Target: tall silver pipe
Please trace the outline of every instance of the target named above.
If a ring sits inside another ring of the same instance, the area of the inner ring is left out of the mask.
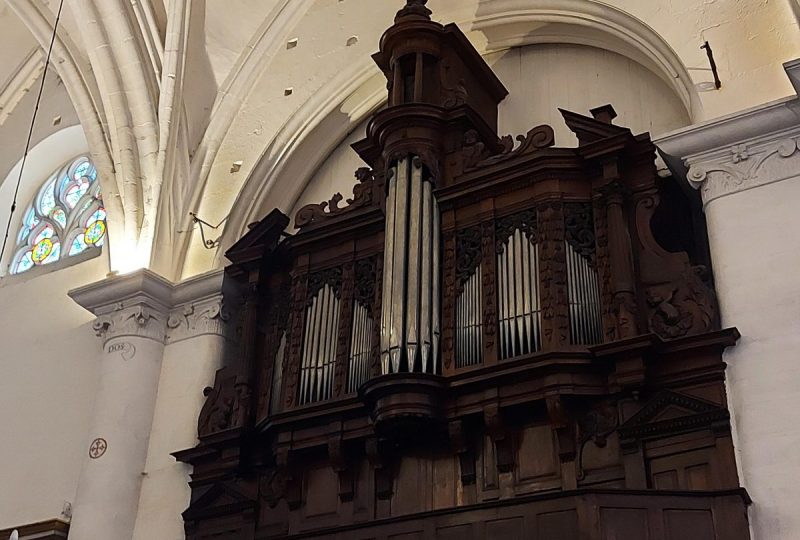
[[[406,318],[407,330],[407,359],[409,371],[415,371],[419,341],[419,329],[420,305],[422,293],[421,286],[421,261],[422,241],[421,234],[422,230],[423,192],[422,164],[417,158],[410,163],[411,172],[409,204],[408,238],[407,242],[408,258],[407,310]]]
[[[420,311],[421,366],[422,372],[427,372],[431,355],[432,331],[431,327],[433,284],[432,270],[433,266],[432,256],[433,244],[433,217],[432,213],[433,199],[431,182],[423,182],[422,229],[421,281],[422,285]]]
[[[397,167],[395,166],[388,174],[389,187],[386,202],[386,216],[383,269],[382,288],[382,303],[380,336],[381,342],[380,346],[381,354],[381,373],[388,373],[390,361],[389,355],[392,309],[392,293],[394,250],[395,207],[396,191]]]
[[[402,352],[406,344],[406,296],[407,246],[408,207],[409,189],[409,173],[410,157],[400,160],[398,167],[397,185],[395,205],[394,254],[391,301],[392,315],[390,333],[390,346],[389,350],[391,367],[391,371],[395,373],[400,372]]]
[[[433,267],[431,272],[433,280],[432,295],[433,303],[431,327],[433,336],[432,349],[432,353],[433,363],[431,371],[434,373],[440,373],[440,308],[441,296],[440,281],[441,277],[440,272],[441,267],[440,262],[440,214],[438,206],[435,200],[432,200],[433,220],[433,244],[432,248],[433,256]]]
[[[438,209],[429,180],[425,178],[425,169],[418,158],[409,157],[399,160],[389,181],[384,257],[383,296],[381,310],[380,341],[382,373],[392,373],[406,370],[413,371],[438,372],[440,333],[439,321],[440,313],[440,255],[439,251],[440,233]]]

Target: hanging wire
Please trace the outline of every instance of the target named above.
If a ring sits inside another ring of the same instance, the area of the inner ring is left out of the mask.
[[[15,189],[1,250],[0,251],[0,261],[4,256],[12,221],[17,205],[17,199],[30,147],[34,127],[50,63],[51,56],[64,3],[64,0],[60,0],[58,11],[54,23],[52,37],[48,48],[42,76],[41,84],[38,93],[30,125],[23,156]]]

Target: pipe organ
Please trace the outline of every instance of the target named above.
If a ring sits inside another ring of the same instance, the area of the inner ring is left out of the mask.
[[[570,326],[570,335],[571,343],[588,345],[600,343],[602,339],[600,296],[600,289],[596,264],[596,242],[592,207],[589,203],[570,203],[565,206],[565,221],[566,239],[565,244]]]
[[[315,276],[316,285],[305,310],[305,326],[300,373],[300,384],[299,403],[303,404],[330,399],[333,386],[333,371],[336,355],[340,309],[340,293],[337,281],[341,278],[334,271],[326,274]]]
[[[431,182],[420,159],[409,156],[400,159],[392,168],[389,175],[386,202],[386,223],[384,247],[383,301],[381,313],[381,370],[383,374],[406,372],[438,373],[440,329],[440,238],[439,213]]]
[[[497,135],[497,107],[508,92],[457,26],[433,22],[425,0],[407,0],[373,57],[388,81],[388,104],[369,121],[365,138],[352,146],[369,167],[358,169],[351,199],[335,193],[330,200],[305,206],[295,214],[295,230],[287,234],[289,217],[276,210],[257,223],[225,254],[232,262],[226,274],[244,288],[242,346],[234,360],[219,371],[198,419],[199,446],[174,455],[193,466],[191,506],[184,512],[187,540],[309,538],[547,538],[597,540],[609,538],[690,538],[698,540],[748,540],[747,495],[739,485],[725,393],[723,351],[737,342],[737,329],[719,330],[713,292],[702,280],[701,261],[660,248],[650,228],[664,182],[654,167],[655,149],[649,138],[614,124],[610,105],[591,110],[591,116],[561,110],[565,124],[578,138],[577,148],[555,147],[553,128],[541,125],[516,138]],[[666,207],[664,220],[682,215]]]
[[[499,337],[500,343],[499,351],[501,360],[538,351],[541,345],[541,313],[539,287],[539,262],[536,233],[536,212],[528,211],[503,219],[498,223],[497,234],[497,259],[496,268],[498,288]]]

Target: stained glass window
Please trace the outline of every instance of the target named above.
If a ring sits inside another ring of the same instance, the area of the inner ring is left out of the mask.
[[[107,234],[106,215],[99,189],[96,169],[87,157],[79,157],[62,167],[48,178],[24,213],[17,239],[17,247],[10,269],[13,274],[24,272],[34,267],[53,263],[61,259],[63,242],[63,254],[66,258],[93,249],[97,249],[103,245]]]

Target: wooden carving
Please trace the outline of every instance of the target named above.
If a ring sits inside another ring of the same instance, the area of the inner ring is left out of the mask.
[[[322,222],[326,219],[372,204],[372,185],[374,178],[372,170],[366,167],[357,169],[355,176],[359,183],[353,187],[353,198],[346,200],[347,206],[339,207],[339,203],[344,199],[341,193],[337,193],[327,202],[306,205],[297,212],[295,220],[295,227],[300,229],[309,225]]]
[[[500,153],[475,163],[473,168],[486,167],[494,165],[530,154],[553,145],[555,140],[553,130],[550,126],[542,125],[533,128],[525,135],[518,135],[516,139],[519,143],[515,148],[514,141],[511,135],[507,135],[501,138],[501,143],[502,149]]]

